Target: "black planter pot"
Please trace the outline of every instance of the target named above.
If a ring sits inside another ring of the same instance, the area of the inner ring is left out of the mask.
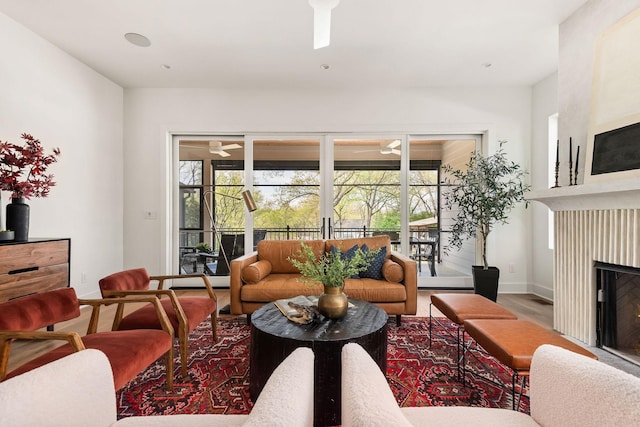
[[[495,302],[497,299],[499,276],[499,269],[496,267],[489,267],[486,271],[483,266],[472,266],[472,271],[474,283],[474,292],[487,298]]]
[[[22,242],[28,240],[29,224],[29,214],[30,208],[28,204],[24,203],[25,198],[13,198],[11,203],[6,205],[6,229],[14,231],[14,241]]]
[[[14,239],[14,232],[12,231],[0,231],[0,241],[2,242],[13,241]]]

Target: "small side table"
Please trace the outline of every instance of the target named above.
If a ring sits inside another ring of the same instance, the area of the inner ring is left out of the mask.
[[[272,372],[292,351],[299,347],[311,347],[315,355],[314,396],[314,425],[319,426],[341,425],[341,350],[346,343],[355,342],[362,346],[376,362],[382,371],[386,374],[387,358],[387,326],[388,315],[375,305],[364,301],[348,299],[355,306],[348,309],[347,315],[343,319],[314,322],[307,325],[298,325],[288,320],[273,303],[266,304],[251,315],[250,377],[250,396],[255,401]]]

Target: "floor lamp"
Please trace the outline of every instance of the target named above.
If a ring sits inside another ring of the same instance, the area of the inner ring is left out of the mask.
[[[241,192],[242,197],[237,197],[222,193],[217,193],[212,190],[208,190],[203,194],[203,198],[205,206],[209,215],[214,236],[217,241],[227,267],[230,271],[230,264],[225,250],[222,244],[221,238],[218,233],[215,223],[212,210],[208,201],[207,200],[207,195],[218,195],[237,200],[243,200],[248,211],[253,212],[258,208],[249,189]],[[219,256],[217,261],[220,262]]]

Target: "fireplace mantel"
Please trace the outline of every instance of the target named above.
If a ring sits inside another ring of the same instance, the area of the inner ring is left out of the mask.
[[[525,194],[527,200],[540,202],[546,205],[553,211],[570,211],[616,209],[640,209],[640,179],[618,180],[607,182],[590,183],[549,189],[532,191]]]

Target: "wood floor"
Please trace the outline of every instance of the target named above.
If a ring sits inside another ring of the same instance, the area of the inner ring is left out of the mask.
[[[530,320],[548,329],[552,328],[553,309],[552,305],[532,295],[504,295],[500,294],[497,302],[512,311],[520,318]],[[64,343],[60,341],[18,342],[13,343],[9,361],[9,371],[10,371],[43,353]],[[56,325],[56,331],[75,331],[82,335],[86,334],[86,329],[89,322],[90,309],[84,308],[80,317]],[[420,290],[418,294],[418,307],[416,317],[427,317],[429,313],[430,296],[434,291]],[[100,318],[99,331],[109,331],[115,310],[115,306],[108,306],[102,310]],[[221,308],[229,304],[229,290],[215,289],[218,302],[218,307]],[[136,306],[132,304],[127,311],[135,310]],[[440,313],[434,311],[434,315],[441,315]]]

